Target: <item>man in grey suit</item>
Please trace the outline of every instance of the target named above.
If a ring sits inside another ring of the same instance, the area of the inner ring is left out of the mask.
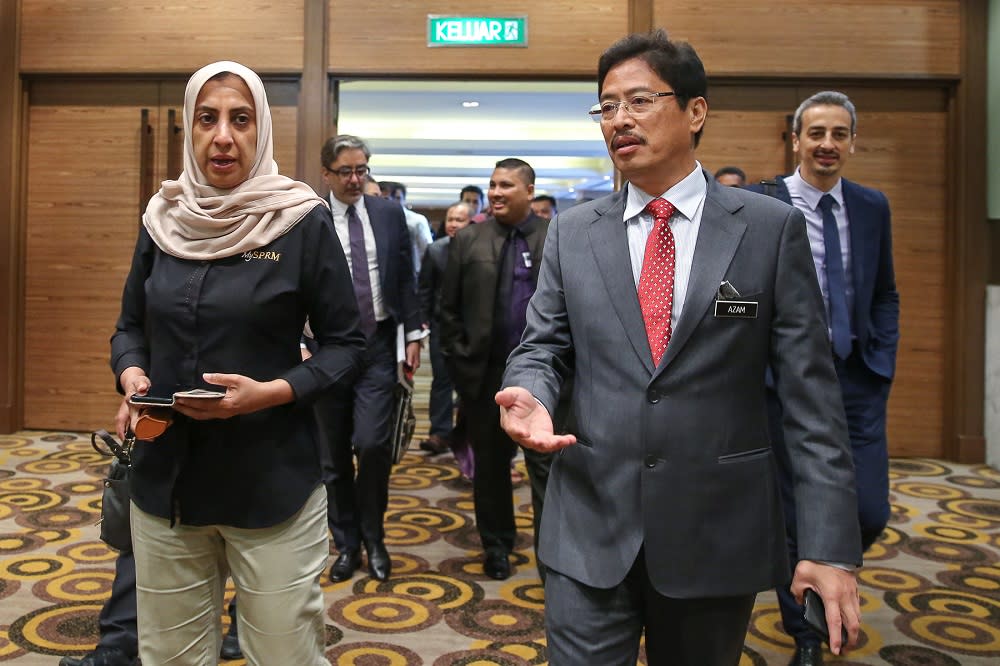
[[[789,571],[775,458],[769,442],[764,369],[772,366],[785,410],[784,428],[799,510],[799,556],[792,587],[798,597],[811,587],[824,599],[834,653],[857,642],[861,613],[852,569],[861,561],[852,465],[839,389],[830,356],[824,312],[801,212],[776,200],[717,184],[694,157],[707,114],[705,71],[694,49],[659,32],[626,37],[603,53],[598,66],[599,104],[592,109],[614,163],[628,181],[623,191],[564,211],[550,224],[536,293],[530,303],[523,339],[508,361],[503,390],[497,394],[504,429],[526,448],[559,452],[551,467],[541,526],[539,557],[549,571],[545,589],[548,657],[552,666],[635,664],[643,629],[649,665],[737,665],[756,593],[787,582]],[[565,376],[575,377],[570,403],[577,424],[570,434],[555,435],[551,419]]]

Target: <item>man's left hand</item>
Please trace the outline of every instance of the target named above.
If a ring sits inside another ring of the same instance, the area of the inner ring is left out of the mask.
[[[412,341],[406,344],[406,358],[405,363],[411,373],[416,371],[420,366],[421,341]]]
[[[838,656],[843,649],[853,648],[857,645],[860,629],[860,602],[856,581],[853,573],[829,564],[807,560],[801,560],[796,567],[791,587],[791,591],[801,605],[806,588],[813,589],[823,600],[829,632],[829,643],[831,652]],[[846,645],[842,645],[842,626],[847,629],[848,641]]]

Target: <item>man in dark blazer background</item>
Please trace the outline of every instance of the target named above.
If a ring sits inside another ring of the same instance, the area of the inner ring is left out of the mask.
[[[485,553],[484,572],[493,579],[507,579],[511,573],[509,556],[514,548],[516,534],[510,465],[517,446],[499,426],[499,409],[492,397],[500,387],[507,356],[519,342],[524,327],[527,304],[535,289],[548,222],[531,212],[535,175],[533,168],[521,159],[510,158],[498,161],[490,180],[488,195],[493,214],[483,222],[461,229],[450,242],[447,265],[441,292],[440,317],[443,352],[450,376],[460,396],[474,456],[473,483],[476,523]],[[530,480],[536,525],[540,519],[550,456],[531,450],[525,450],[525,460]]]
[[[370,574],[379,581],[389,578],[392,562],[384,544],[383,520],[388,500],[388,483],[392,465],[390,436],[394,385],[398,381],[396,352],[397,326],[402,323],[406,334],[405,363],[412,372],[418,367],[423,331],[415,284],[412,246],[403,211],[396,202],[362,194],[371,153],[363,139],[349,135],[339,135],[328,140],[322,148],[323,180],[330,189],[329,200],[336,230],[350,265],[363,328],[369,338],[364,370],[350,391],[333,390],[316,403],[317,420],[331,454],[325,479],[328,493],[330,527],[339,554],[329,573],[334,582],[349,579],[361,563],[360,546],[365,546]],[[355,452],[358,460],[355,476]]]
[[[883,532],[890,514],[886,424],[887,402],[894,373],[899,334],[899,300],[894,277],[889,203],[884,194],[841,177],[842,170],[854,151],[857,124],[856,109],[848,97],[838,91],[822,91],[803,101],[793,116],[793,147],[800,165],[792,175],[753,187],[796,207],[805,215],[814,264],[829,318],[832,356],[840,384],[855,470],[862,549],[867,550]],[[796,651],[791,666],[815,666],[823,662],[819,640],[802,619],[802,608],[785,585],[777,589],[784,628],[796,641]],[[796,508],[791,475],[782,475],[781,484],[792,564],[797,561]],[[783,455],[780,399],[773,390],[767,392],[772,435],[778,455]]]
[[[801,212],[774,199],[717,184],[694,157],[708,111],[706,74],[694,49],[659,32],[626,37],[605,51],[598,64],[599,103],[593,108],[614,164],[628,180],[622,192],[563,211],[550,225],[537,290],[530,304],[523,339],[508,361],[503,390],[496,396],[506,431],[524,446],[558,453],[550,469],[538,553],[548,572],[545,588],[547,647],[551,665],[635,663],[643,630],[649,665],[732,666],[738,663],[756,593],[787,582],[789,569],[777,475],[778,462],[770,445],[765,402],[765,369],[771,365],[785,409],[785,438],[799,508],[799,555],[792,588],[798,596],[811,587],[824,599],[834,653],[858,641],[860,606],[852,569],[861,559],[851,458],[836,374],[830,356],[823,308]],[[567,435],[555,435],[551,418],[564,378],[574,374],[571,403],[575,426]]]
[[[449,245],[452,237],[461,229],[469,225],[474,208],[471,204],[459,201],[447,207],[441,227],[441,237],[428,246],[422,259],[418,282],[418,291],[424,323],[431,330],[429,352],[433,372],[429,404],[429,415],[430,425],[428,438],[420,443],[420,448],[434,454],[444,453],[453,444],[459,444],[451,441],[454,428],[454,386],[448,374],[441,350],[440,313],[440,295],[447,265]]]

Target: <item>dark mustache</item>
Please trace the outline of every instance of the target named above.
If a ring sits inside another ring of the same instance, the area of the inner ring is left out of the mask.
[[[640,144],[645,144],[646,142],[644,138],[638,135],[631,131],[625,131],[623,132],[617,133],[613,136],[612,143],[612,147],[617,147],[620,139],[626,137],[634,139]]]

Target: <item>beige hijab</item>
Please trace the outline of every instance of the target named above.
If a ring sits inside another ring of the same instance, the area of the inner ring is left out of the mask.
[[[273,159],[273,141],[270,111],[262,81],[253,71],[235,62],[221,61],[205,66],[192,75],[186,87],[183,120],[185,133],[184,154],[184,170],[176,181],[163,181],[160,190],[150,201],[143,216],[143,224],[158,247],[168,254],[184,259],[209,260],[231,256],[262,247],[286,233],[316,205],[325,202],[306,184],[280,175]],[[192,131],[194,107],[201,88],[211,77],[223,72],[231,72],[244,80],[252,94],[256,112],[257,136],[257,152],[248,179],[233,189],[219,189],[209,186],[193,154]]]

